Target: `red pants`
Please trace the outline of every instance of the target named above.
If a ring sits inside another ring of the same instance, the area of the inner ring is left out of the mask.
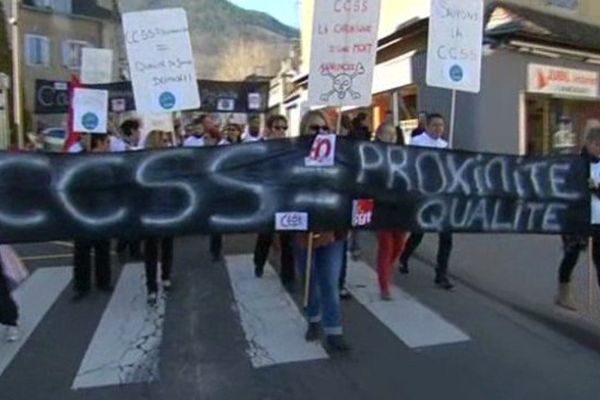
[[[408,235],[407,233],[398,231],[391,230],[389,231],[380,231],[378,234],[378,246],[377,267],[380,289],[382,294],[390,294],[390,284],[392,277],[394,264],[404,250]]]

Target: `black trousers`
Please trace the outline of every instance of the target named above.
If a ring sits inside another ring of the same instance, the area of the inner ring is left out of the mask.
[[[222,253],[223,240],[222,235],[210,235],[209,242],[209,250],[211,255],[215,258],[217,258],[221,257]]]
[[[448,266],[453,244],[452,233],[440,233],[439,238],[437,258],[437,263],[436,274],[439,276],[444,276],[447,274]],[[402,264],[407,264],[410,258],[421,243],[424,237],[424,234],[420,233],[411,234],[404,251],[400,259]]]
[[[129,255],[134,258],[138,258],[141,257],[141,245],[140,241],[130,241],[126,240],[118,239],[117,243],[117,247],[116,249],[118,254],[124,254],[129,248]]]
[[[584,236],[569,235],[569,236],[562,236],[563,242],[564,254],[559,269],[559,283],[569,283],[571,280],[572,273],[578,262],[581,252],[586,249],[588,237]],[[597,272],[598,285],[600,286],[600,233],[595,231],[592,235],[592,259]]]
[[[0,263],[0,324],[10,326],[17,326],[18,321],[19,317],[18,312],[18,307],[16,303],[13,299],[9,288],[7,280],[2,271],[2,266]]]
[[[109,288],[111,284],[110,247],[110,241],[75,241],[74,256],[74,283],[75,291],[80,292],[86,292],[90,290],[91,286],[92,251],[93,251],[95,260],[94,264],[95,270],[96,286],[101,289]]]
[[[293,236],[285,233],[279,233],[278,235],[280,240],[281,256],[280,260],[281,266],[281,279],[282,283],[292,283],[295,279],[295,271],[293,251]],[[259,234],[257,238],[254,254],[254,265],[261,271],[263,271],[267,260],[270,248],[275,238],[275,233],[267,233],[265,234]]]
[[[173,263],[173,256],[174,242],[173,238],[166,238],[160,239],[152,238],[145,241],[144,251],[145,263],[146,283],[147,289],[149,293],[154,293],[158,291],[157,277],[158,273],[159,247],[160,249],[161,273],[161,281],[170,280]]]
[[[347,241],[344,241],[344,252],[342,260],[342,265],[340,273],[340,276],[338,284],[340,290],[344,288],[345,287],[347,272],[348,254],[349,240],[345,240]]]

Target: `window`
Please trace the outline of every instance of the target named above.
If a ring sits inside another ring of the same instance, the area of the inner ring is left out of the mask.
[[[567,11],[577,11],[579,8],[579,0],[546,0],[545,2],[547,6],[549,6]]]
[[[77,69],[81,68],[82,58],[82,49],[86,47],[91,47],[87,42],[81,41],[70,40],[63,42],[62,55],[63,53],[63,65],[70,69]]]
[[[31,66],[48,66],[50,62],[49,41],[47,37],[36,35],[25,35],[25,43],[26,63]]]
[[[57,12],[70,14],[72,11],[72,0],[34,0],[33,5],[40,8],[49,8]]]

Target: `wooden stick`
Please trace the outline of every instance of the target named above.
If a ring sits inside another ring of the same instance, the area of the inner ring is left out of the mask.
[[[588,242],[588,300],[588,309],[591,313],[593,304],[594,278],[594,265],[592,249],[593,249],[593,239],[589,237]]]
[[[338,114],[336,126],[336,133],[337,135],[341,135],[342,114],[342,108],[340,107],[338,107],[337,112]]]
[[[308,306],[310,291],[311,273],[313,261],[313,252],[314,238],[314,234],[311,232],[308,237],[307,259],[306,266],[305,279],[304,298],[303,307],[305,308]]]

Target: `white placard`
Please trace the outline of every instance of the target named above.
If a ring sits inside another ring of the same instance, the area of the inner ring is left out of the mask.
[[[108,99],[109,95],[108,91],[91,89],[75,88],[73,96],[73,128],[75,132],[79,132],[103,134],[107,133]]]
[[[311,106],[325,105],[330,106],[366,106],[371,104],[373,76],[377,46],[380,6],[381,0],[342,1],[316,0],[314,15],[309,84],[309,102]]]
[[[528,64],[528,91],[534,93],[539,93],[579,97],[596,98],[599,96],[599,86],[600,84],[598,72],[586,70],[571,69],[544,65]]]
[[[283,213],[276,213],[276,217],[275,226],[277,231],[308,231],[308,213],[294,212],[285,212]]]
[[[431,0],[431,13],[429,25],[429,37],[427,67],[427,84],[431,86],[476,93],[480,91],[483,33],[484,11],[483,0]]]
[[[192,110],[200,108],[200,101],[193,53],[189,33],[188,23],[185,10],[181,8],[166,9],[127,13],[123,14],[123,22],[129,62],[137,111],[144,113],[151,113],[170,112],[184,110]]]
[[[155,130],[166,132],[174,132],[173,118],[171,113],[162,113],[158,114],[146,114],[142,116],[142,125],[145,132],[147,133],[151,132]]]
[[[113,60],[113,51],[110,49],[88,48],[82,48],[82,60],[81,83],[86,84],[103,84],[112,82]]]

